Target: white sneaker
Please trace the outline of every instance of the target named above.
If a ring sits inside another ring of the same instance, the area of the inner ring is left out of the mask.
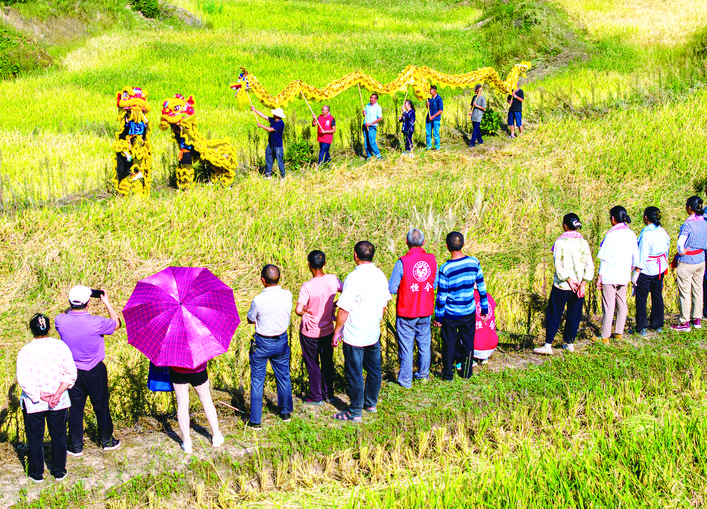
[[[189,440],[183,440],[181,446],[185,454],[191,454],[192,452],[192,443],[191,439],[187,439]]]
[[[552,346],[551,344],[546,344],[541,347],[537,348],[536,348],[532,351],[537,354],[544,355],[553,355]]]
[[[574,354],[575,350],[574,344],[568,343],[563,345],[563,348],[567,351]]]
[[[212,445],[215,449],[216,448],[220,447],[224,442],[224,436],[220,433],[218,434],[213,436],[212,439]]]

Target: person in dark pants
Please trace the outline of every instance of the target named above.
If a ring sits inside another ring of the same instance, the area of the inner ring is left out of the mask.
[[[303,402],[308,405],[321,406],[325,401],[329,402],[334,396],[333,384],[334,378],[333,350],[332,343],[334,328],[334,300],[336,296],[342,289],[342,282],[335,275],[323,273],[326,262],[326,256],[321,250],[314,250],[308,254],[308,266],[313,278],[302,285],[295,310],[296,314],[302,317],[300,332],[300,342],[302,350],[302,355],[309,375],[310,395]]]
[[[453,378],[457,341],[461,341],[464,351],[461,377],[466,378],[472,377],[473,365],[474,340],[476,321],[476,304],[474,296],[474,286],[479,290],[481,311],[483,316],[488,315],[489,311],[486,287],[479,261],[474,257],[463,255],[464,238],[461,233],[455,231],[449,233],[446,238],[446,244],[452,258],[439,268],[437,278],[438,282],[434,326],[440,327],[443,344],[443,369],[442,378],[450,382]]]
[[[265,178],[272,178],[272,170],[274,159],[277,159],[281,179],[285,180],[286,176],[284,162],[283,134],[285,126],[284,122],[285,114],[281,108],[271,110],[272,117],[269,117],[251,106],[252,111],[257,115],[269,121],[270,126],[266,126],[258,122],[257,126],[265,130],[269,133],[268,143],[265,154],[266,162]]]
[[[480,124],[483,118],[484,113],[486,110],[486,99],[482,94],[483,88],[481,84],[477,84],[475,87],[475,95],[471,103],[472,109],[469,114],[471,118],[473,127],[472,136],[469,145],[471,147],[475,147],[477,143],[484,144],[481,134]]]
[[[377,412],[377,402],[382,380],[380,340],[380,323],[391,296],[388,290],[388,282],[386,276],[373,262],[375,247],[369,241],[361,241],[356,244],[354,251],[355,270],[346,278],[341,295],[338,301],[338,310],[333,340],[334,348],[343,340],[344,366],[350,403],[347,409],[332,416],[339,421],[359,422],[362,420],[362,411],[372,414]],[[363,370],[367,371],[364,382]]]
[[[51,326],[50,319],[46,316],[38,313],[30,321],[29,326],[34,339],[20,350],[17,359],[17,381],[22,389],[21,404],[29,450],[27,472],[30,479],[36,483],[43,482],[44,464],[43,443],[46,423],[51,440],[52,456],[50,471],[57,481],[63,479],[67,473],[66,466],[67,440],[66,428],[70,399],[67,391],[76,381],[77,373],[71,352],[67,346],[59,340],[48,337]]]
[[[335,119],[330,113],[330,108],[327,104],[322,107],[322,114],[318,117],[313,116],[312,127],[317,127],[317,139],[320,149],[318,159],[318,165],[322,165],[331,162],[330,152],[330,148],[333,141],[333,136],[336,131],[336,123]]]
[[[69,418],[68,453],[73,456],[81,456],[83,452],[83,423],[86,398],[90,398],[96,417],[98,427],[100,443],[104,451],[110,451],[118,448],[121,442],[113,437],[113,424],[109,407],[109,392],[106,366],[103,362],[105,358],[105,348],[104,335],[111,335],[120,327],[121,322],[117,313],[111,304],[105,291],[101,294],[100,299],[106,308],[110,318],[91,315],[88,311],[92,290],[88,287],[79,285],[72,288],[69,293],[70,310],[55,317],[55,326],[62,340],[70,349],[77,368],[77,381],[69,391],[71,403]]]
[[[405,100],[403,107],[403,111],[399,119],[403,124],[402,127],[404,138],[405,149],[407,153],[411,152],[413,147],[413,138],[415,127],[416,114],[414,106],[411,100]]]
[[[635,288],[636,318],[635,332],[644,337],[648,336],[646,328],[650,325],[651,329],[661,331],[664,324],[663,280],[669,266],[668,255],[670,244],[670,238],[667,232],[660,224],[661,212],[657,207],[652,206],[645,209],[643,219],[645,226],[638,238],[638,247],[639,255],[637,265],[632,277]],[[650,292],[652,302],[649,325],[647,316],[647,299]]]
[[[553,285],[546,310],[546,334],[544,346],[535,349],[534,353],[545,355],[552,355],[552,344],[559,328],[564,310],[567,309],[567,317],[563,336],[565,349],[570,352],[574,352],[574,345],[582,315],[584,299],[587,284],[593,280],[594,274],[594,266],[589,245],[578,230],[583,226],[575,213],[569,213],[563,217],[563,228],[564,232],[555,242],[552,249],[555,270]]]
[[[275,376],[280,420],[290,422],[293,405],[290,372],[290,348],[288,342],[287,330],[289,326],[292,307],[292,293],[279,286],[280,271],[277,266],[269,264],[264,266],[261,272],[261,281],[265,289],[254,298],[247,315],[248,323],[255,325],[255,333],[251,345],[249,357],[251,372],[251,404],[249,426],[255,428],[261,427],[263,394],[267,364],[269,360]]]

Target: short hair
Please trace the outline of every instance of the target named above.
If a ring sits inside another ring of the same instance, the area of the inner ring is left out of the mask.
[[[83,304],[75,304],[70,302],[70,309],[75,310],[81,310],[86,309],[89,303],[88,302]]]
[[[461,251],[464,245],[464,237],[460,232],[454,231],[448,234],[446,238],[446,242],[447,248],[451,251]]]
[[[322,108],[326,108],[328,112],[329,110],[330,112],[330,107],[327,105],[323,105]]]
[[[374,256],[375,252],[375,248],[373,244],[366,240],[356,243],[354,250],[359,260],[369,262],[373,261]]]
[[[479,92],[477,91],[483,87],[483,85],[481,84],[476,84],[474,88],[474,92],[477,93]]]
[[[261,274],[261,278],[264,279],[265,283],[271,285],[278,284],[280,277],[280,269],[276,266],[272,264],[268,264],[263,267]]]
[[[437,86],[435,85],[431,85],[430,88],[431,89],[437,90]]]
[[[371,97],[375,96],[377,100],[379,97],[380,96],[376,93],[373,93],[372,92]]]
[[[320,250],[314,250],[309,253],[307,258],[309,264],[312,269],[319,269],[323,268],[326,262],[326,258],[325,253]]]
[[[412,228],[407,234],[406,240],[409,247],[419,247],[423,246],[425,238],[423,232],[416,228]]]
[[[36,313],[31,319],[29,323],[29,327],[34,337],[41,337],[46,336],[51,328],[51,320],[45,315],[40,313]]]

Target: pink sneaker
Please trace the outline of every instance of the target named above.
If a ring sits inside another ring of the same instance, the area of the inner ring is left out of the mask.
[[[676,325],[672,325],[671,328],[676,331],[683,332],[690,332],[691,330],[691,326],[689,322],[681,322]]]
[[[690,320],[690,324],[696,329],[701,329],[701,319],[697,318]]]

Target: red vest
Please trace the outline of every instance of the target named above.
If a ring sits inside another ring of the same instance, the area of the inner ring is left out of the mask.
[[[320,115],[317,120],[318,120],[317,130],[318,132],[317,141],[321,143],[332,143],[333,139],[333,134],[322,134],[321,130],[331,130],[334,119],[330,114],[326,115]]]
[[[397,295],[397,315],[406,318],[415,318],[431,316],[434,311],[434,283],[437,271],[437,264],[434,255],[426,253],[421,247],[414,247],[409,250],[407,254],[400,258],[403,265],[403,274]]]

